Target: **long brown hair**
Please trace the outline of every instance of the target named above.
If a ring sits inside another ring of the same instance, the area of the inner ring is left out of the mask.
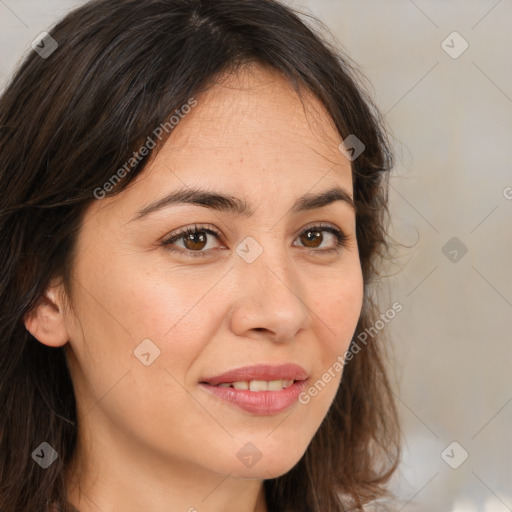
[[[314,93],[325,106],[343,139],[352,134],[365,144],[364,151],[352,162],[357,238],[365,287],[364,303],[353,341],[378,320],[378,305],[371,290],[391,245],[386,231],[389,218],[387,193],[392,154],[380,114],[357,76],[356,66],[300,18],[300,13],[273,0],[94,0],[71,12],[49,31],[58,46],[49,56],[30,51],[0,98],[0,454],[0,511],[5,512],[44,512],[54,501],[67,510],[65,473],[75,449],[77,426],[74,390],[62,348],[49,348],[30,336],[22,320],[36,305],[53,277],[62,276],[68,291],[77,235],[87,206],[96,199],[94,193],[141,147],[157,126],[199,92],[207,90],[214,79],[249,62],[270,66],[285,75],[298,93],[305,87]],[[285,476],[263,481],[269,512],[337,512],[348,509],[361,510],[363,505],[386,494],[386,484],[399,463],[400,430],[382,350],[382,332],[378,334],[345,365],[341,384],[330,410],[300,461]],[[43,470],[30,455],[44,441],[59,453],[55,463]],[[139,160],[108,195],[119,193],[145,168],[149,155]]]

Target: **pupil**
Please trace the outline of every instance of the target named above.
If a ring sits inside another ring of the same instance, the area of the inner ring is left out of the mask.
[[[192,233],[188,233],[190,234],[186,237],[186,244],[187,248],[192,250],[195,249],[199,249],[203,248],[206,240],[204,239],[206,238],[203,232],[196,232]],[[194,239],[199,237],[200,241],[194,240]]]
[[[316,247],[319,245],[314,243],[317,242],[321,242],[322,236],[320,232],[318,231],[308,231],[306,235],[306,237],[310,242],[312,241],[314,245],[312,246]]]

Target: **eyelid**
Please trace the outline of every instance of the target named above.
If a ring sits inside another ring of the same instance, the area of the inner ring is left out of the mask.
[[[198,257],[209,256],[216,249],[211,249],[204,251],[193,251],[181,248],[171,248],[172,243],[177,240],[190,233],[199,232],[209,233],[215,236],[217,239],[222,240],[222,235],[217,229],[212,226],[203,224],[193,224],[176,230],[164,238],[160,244],[168,250],[185,256]],[[340,228],[336,225],[331,223],[318,221],[308,224],[300,229],[295,236],[294,240],[303,233],[307,231],[315,228],[319,231],[327,231],[334,235],[337,241],[335,246],[327,249],[320,249],[303,247],[306,251],[318,254],[328,254],[335,251],[338,252],[340,248],[346,247],[349,237],[344,230]]]
[[[166,236],[162,242],[164,244],[176,239],[190,232],[207,232],[211,233],[220,237],[222,235],[213,227],[208,225],[202,224],[191,224],[193,225],[186,226],[182,228],[179,228]]]
[[[218,239],[222,238],[221,233],[211,226],[203,224],[192,224],[192,225],[177,229],[164,238],[161,243],[166,249],[172,252],[178,253],[185,256],[190,255],[194,257],[208,256],[211,250],[207,251],[192,251],[181,248],[176,249],[171,247],[172,243],[180,239],[187,234],[197,232],[204,232],[212,234]]]

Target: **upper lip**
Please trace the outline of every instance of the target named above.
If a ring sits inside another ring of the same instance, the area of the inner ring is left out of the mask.
[[[307,371],[299,365],[295,364],[286,364],[275,366],[264,364],[242,367],[231,370],[221,375],[205,378],[201,382],[213,385],[217,385],[222,383],[245,382],[256,380],[270,381],[275,380],[304,380],[308,378]]]

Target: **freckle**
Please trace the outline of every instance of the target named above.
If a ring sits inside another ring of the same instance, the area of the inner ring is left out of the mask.
[[[240,160],[240,163],[242,163],[244,158],[243,156]]]

